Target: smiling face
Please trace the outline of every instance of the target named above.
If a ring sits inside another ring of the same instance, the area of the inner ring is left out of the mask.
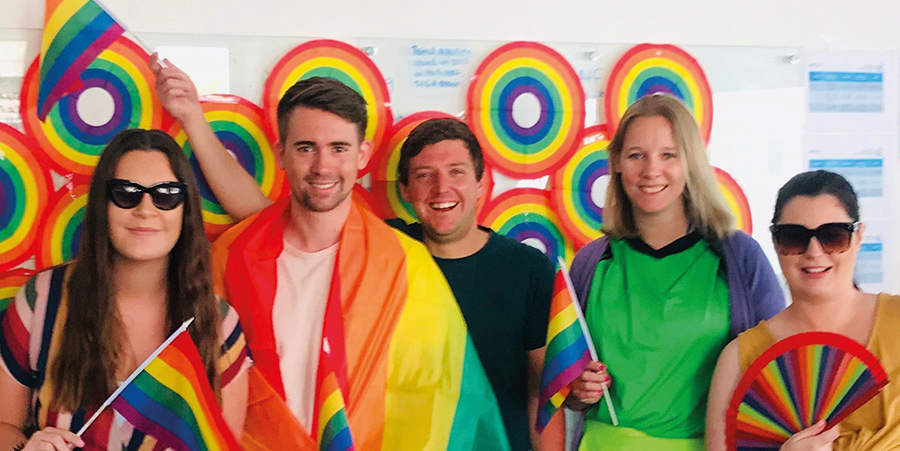
[[[164,211],[155,207],[149,194],[145,193],[140,203],[135,208],[123,209],[109,202],[107,208],[110,238],[113,247],[118,257],[134,261],[146,261],[166,259],[180,237],[182,226],[184,204],[180,205],[172,210]],[[136,150],[127,153],[120,158],[115,173],[115,178],[132,181],[144,186],[150,186],[160,183],[178,181],[169,163],[167,156],[161,152],[155,151]]]
[[[295,205],[310,212],[329,212],[348,201],[360,169],[365,167],[371,154],[371,143],[360,139],[357,125],[335,114],[318,109],[298,107],[291,112],[284,141],[276,145],[276,153],[280,156],[279,164],[286,172]]]
[[[852,234],[850,247],[846,252],[825,253],[817,239],[812,237],[805,253],[794,255],[778,255],[779,262],[794,298],[826,297],[853,286],[853,272],[857,253],[859,250],[864,227],[861,223],[858,230]],[[840,201],[832,195],[822,194],[814,197],[801,195],[793,198],[785,204],[777,224],[797,224],[813,230],[825,223],[852,223],[853,221]]]
[[[462,140],[452,139],[425,146],[419,154],[409,160],[408,185],[400,185],[402,197],[412,205],[427,237],[437,243],[453,243],[471,235],[477,228],[475,217],[478,201],[484,193],[482,181],[477,180],[475,167],[469,150]]]
[[[651,116],[635,118],[626,131],[621,152],[615,163],[614,169],[621,173],[621,182],[626,195],[631,202],[636,223],[651,215],[684,215],[683,195],[685,187],[685,174],[680,152],[675,143],[672,127],[668,120],[661,116]]]

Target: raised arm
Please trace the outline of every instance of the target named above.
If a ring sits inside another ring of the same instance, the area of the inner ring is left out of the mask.
[[[271,200],[264,196],[254,179],[231,155],[219,140],[205,118],[200,105],[196,88],[188,75],[165,59],[165,68],[158,59],[158,55],[154,52],[148,64],[156,76],[156,92],[163,106],[180,124],[187,136],[207,183],[226,212],[237,220],[243,219],[261,210],[271,204]]]

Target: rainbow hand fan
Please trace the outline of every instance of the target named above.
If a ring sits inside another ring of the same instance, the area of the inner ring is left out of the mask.
[[[827,428],[834,426],[877,394],[888,382],[886,373],[877,359],[859,343],[845,336],[826,332],[810,332],[792,336],[780,341],[771,347],[752,363],[740,381],[730,403],[726,421],[726,436],[729,450],[754,450],[777,449],[794,434],[823,419],[827,420]]]

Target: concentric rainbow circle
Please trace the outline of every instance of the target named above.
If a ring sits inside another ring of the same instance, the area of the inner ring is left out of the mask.
[[[90,176],[99,159],[99,154],[107,143],[120,131],[131,128],[158,128],[162,126],[164,114],[163,109],[152,89],[154,77],[147,64],[149,56],[138,44],[124,36],[119,38],[98,56],[81,75],[81,87],[61,99],[42,123],[37,117],[37,97],[39,78],[37,58],[27,72],[21,93],[23,122],[28,133],[35,137],[42,152],[48,156],[56,170],[64,175],[71,173]],[[77,106],[82,94],[90,88],[97,88],[106,92],[112,100],[114,111],[107,123],[100,125],[89,125],[80,115]]]
[[[368,122],[365,137],[378,147],[388,127],[393,123],[388,88],[380,71],[369,57],[357,48],[339,41],[322,39],[307,42],[294,48],[281,58],[266,79],[263,97],[263,107],[269,128],[274,136],[278,136],[277,116],[276,111],[279,100],[290,87],[298,81],[317,76],[335,79],[352,88],[362,95],[367,104]],[[361,177],[372,168],[370,163],[360,174]]]
[[[752,219],[751,212],[748,201],[742,189],[734,179],[728,173],[721,169],[713,168],[721,192],[725,199],[735,219],[735,226],[749,235],[752,235]]]
[[[80,243],[85,210],[87,202],[89,186],[85,184],[76,186],[70,190],[64,188],[55,194],[45,221],[42,227],[40,248],[36,255],[36,263],[38,268],[45,268],[61,264],[75,257]]]
[[[550,187],[552,195],[552,205],[564,229],[578,248],[602,236],[600,229],[603,223],[603,206],[609,170],[607,147],[609,143],[606,126],[601,125],[585,129],[581,141],[582,145],[562,168],[556,171],[550,179]]]
[[[612,133],[616,130],[620,120],[627,108],[636,101],[644,96],[659,93],[669,94],[681,99],[694,116],[704,139],[708,144],[712,126],[713,111],[711,90],[707,79],[700,65],[690,54],[675,46],[670,45],[640,44],[628,50],[617,62],[612,70],[607,83],[605,97],[605,114]]]
[[[0,122],[0,271],[12,268],[24,261],[30,256],[37,235],[36,231],[43,216],[47,203],[48,193],[52,191],[49,175],[46,169],[40,165],[34,154],[37,144],[17,130]]]
[[[563,164],[573,148],[584,125],[584,110],[585,98],[581,82],[571,65],[559,53],[539,43],[519,41],[503,45],[485,58],[476,70],[467,95],[467,121],[484,147],[485,155],[499,171],[514,177],[536,178],[551,173]],[[537,120],[532,124],[519,124],[513,116],[514,104],[526,94],[537,99],[540,110]]]
[[[558,218],[550,206],[550,193],[541,189],[531,188],[515,188],[502,194],[488,203],[485,208],[486,213],[481,224],[491,228],[496,232],[539,249],[554,262],[559,256],[569,263],[574,255],[574,250],[571,242],[565,235],[560,227]]]
[[[261,108],[246,99],[232,95],[216,95],[202,98],[201,105],[206,119],[224,147],[233,155],[240,164],[255,180],[264,195],[275,201],[281,196],[284,183],[284,171],[277,167],[273,147],[274,137],[267,132]],[[199,186],[206,232],[209,238],[213,239],[223,232],[235,222],[226,212],[213,193],[200,167],[186,134],[176,122],[168,131],[183,148],[188,156]]]
[[[14,300],[15,296],[21,288],[35,273],[35,271],[19,268],[0,274],[0,311],[6,310]]]

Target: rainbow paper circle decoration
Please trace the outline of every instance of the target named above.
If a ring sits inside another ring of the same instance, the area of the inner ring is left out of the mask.
[[[377,149],[388,127],[393,123],[388,89],[383,76],[372,60],[363,52],[357,48],[339,41],[322,39],[307,42],[292,49],[278,61],[267,78],[264,86],[263,105],[269,129],[274,136],[278,136],[277,117],[276,113],[278,102],[287,90],[298,81],[317,76],[338,80],[361,94],[366,102],[368,119],[365,138],[372,141]],[[369,164],[359,175],[364,175],[372,169],[371,159]]]
[[[705,74],[697,61],[688,53],[676,46],[661,44],[640,44],[628,50],[615,64],[608,79],[605,94],[605,109],[606,119],[610,126],[610,132],[614,133],[622,116],[628,107],[642,97],[655,94],[667,94],[679,98],[693,114],[699,126],[702,137],[708,144],[712,126],[713,111],[711,90]]]
[[[752,236],[752,217],[748,201],[743,191],[730,174],[719,168],[713,167],[719,188],[731,212],[735,219],[735,227],[740,230]]]
[[[398,177],[398,168],[401,148],[412,131],[422,123],[430,119],[447,118],[457,120],[452,116],[443,112],[433,111],[424,111],[415,113],[405,117],[393,125],[386,136],[378,153],[378,161],[371,174],[372,179],[371,190],[373,204],[376,214],[386,219],[397,217],[409,223],[418,221],[412,205],[402,199]],[[478,212],[482,209],[493,188],[493,181],[490,169],[486,164],[482,179],[486,194],[479,199]]]
[[[541,251],[552,261],[557,261],[559,257],[570,263],[574,255],[572,243],[565,235],[559,224],[558,217],[551,207],[550,195],[548,191],[535,188],[514,188],[491,200],[485,207],[484,214],[480,224],[493,229],[495,232],[531,246]]]
[[[248,173],[252,176],[265,196],[273,200],[278,199],[282,194],[285,178],[284,171],[278,168],[272,145],[275,141],[274,136],[269,134],[265,125],[262,109],[248,100],[232,95],[215,95],[202,97],[200,103],[206,119],[222,144]],[[177,122],[172,125],[168,131],[182,147],[189,157],[192,168],[197,179],[202,200],[202,210],[207,235],[212,241],[235,222],[227,213],[218,201],[201,169],[186,134]]]
[[[35,273],[35,271],[21,268],[17,268],[4,273],[0,274],[0,312],[6,310],[13,302],[16,295],[20,289]]]
[[[602,236],[603,212],[606,189],[609,179],[609,165],[607,147],[609,143],[606,125],[599,125],[585,129],[581,139],[581,145],[563,167],[556,171],[550,179],[550,190],[552,194],[552,205],[565,231],[578,248]]]
[[[585,97],[579,77],[565,58],[547,46],[538,43],[519,41],[501,46],[486,57],[478,67],[469,86],[467,97],[467,121],[484,148],[484,155],[498,171],[515,178],[538,178],[551,173],[562,165],[576,146],[585,120]]]
[[[752,363],[740,381],[730,403],[726,418],[726,441],[729,450],[777,450],[792,435],[822,420],[827,422],[826,428],[833,427],[876,395],[888,382],[884,368],[866,348],[846,336],[824,332],[808,332],[789,337],[775,344]]]
[[[52,192],[49,174],[34,155],[38,145],[29,138],[10,126],[0,123],[0,271],[15,267],[30,257],[36,240],[38,226],[43,218],[48,198],[48,193]]]
[[[38,269],[42,269],[61,264],[74,258],[77,252],[81,237],[84,215],[88,197],[89,185],[83,184],[70,189],[64,188],[55,193],[48,209],[48,213],[40,233],[41,239],[39,249],[36,253],[36,265]]]
[[[72,173],[88,176],[93,172],[103,148],[120,131],[131,128],[162,128],[166,114],[152,88],[154,77],[147,64],[149,56],[140,45],[122,35],[94,60],[80,76],[80,86],[75,87],[52,108],[45,121],[39,121],[37,114],[37,103],[39,76],[38,59],[31,65],[24,79],[21,96],[23,123],[28,133],[35,137],[42,151],[48,158],[56,171],[64,175]]]

